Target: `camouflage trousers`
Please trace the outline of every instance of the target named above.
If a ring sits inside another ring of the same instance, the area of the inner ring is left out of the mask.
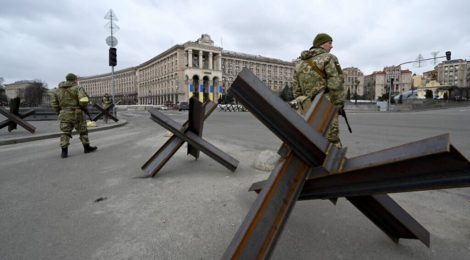
[[[88,132],[86,122],[84,118],[82,112],[64,115],[59,115],[60,123],[60,129],[63,133],[60,138],[60,147],[63,148],[68,147],[70,143],[70,139],[72,136],[72,132],[75,128],[79,134],[79,138],[82,144],[89,144]]]
[[[339,125],[339,116],[337,113],[333,118],[331,123],[327,134],[326,137],[330,143],[332,143],[338,147],[339,148],[343,147],[342,146],[339,136],[340,136]],[[311,99],[309,98],[305,98],[301,103],[299,107],[299,111],[298,111],[303,117],[308,110],[311,104]],[[332,97],[330,97],[327,93],[326,97],[327,97],[330,101]]]
[[[330,125],[329,132],[328,130],[327,136],[326,136],[329,142],[334,144],[335,145],[339,148],[343,147],[342,146],[339,136],[339,116],[338,114],[334,116]]]

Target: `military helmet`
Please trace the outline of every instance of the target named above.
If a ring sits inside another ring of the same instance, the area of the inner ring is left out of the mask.
[[[313,47],[319,47],[323,44],[325,43],[333,40],[332,37],[325,33],[321,33],[317,34],[313,41]]]
[[[68,73],[66,76],[66,80],[69,81],[75,81],[77,80],[77,76],[76,75],[72,73]]]

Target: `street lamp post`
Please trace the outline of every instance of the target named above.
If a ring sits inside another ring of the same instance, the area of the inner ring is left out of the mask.
[[[175,86],[176,97],[175,100],[175,104],[178,104],[179,98],[179,87],[177,86]]]
[[[389,113],[391,110],[391,99],[393,86],[394,82],[394,78],[390,78],[389,92],[388,99],[388,108],[387,106]]]
[[[355,82],[355,91],[354,95],[355,101],[355,105],[357,105],[357,89],[359,82],[360,81],[356,79]]]
[[[114,37],[114,32],[120,28],[113,22],[118,20],[112,9],[111,8],[105,16],[105,19],[110,20],[106,25],[110,29],[111,35],[106,38],[106,43],[110,46],[109,53],[109,64],[111,67],[111,78],[112,92],[111,90],[112,98],[112,103],[115,104],[115,87],[114,72],[114,68],[117,64],[117,51],[116,47],[118,43],[118,41],[116,37]],[[113,114],[116,118],[116,108],[117,107],[113,106]]]

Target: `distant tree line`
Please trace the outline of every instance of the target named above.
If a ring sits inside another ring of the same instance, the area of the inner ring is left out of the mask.
[[[28,106],[38,106],[42,104],[43,99],[43,95],[47,93],[48,92],[47,85],[46,83],[39,81],[32,81],[29,86],[26,87],[24,94],[24,104]]]
[[[0,106],[3,106],[8,104],[8,102],[5,90],[3,87],[4,78],[2,77],[0,77]]]

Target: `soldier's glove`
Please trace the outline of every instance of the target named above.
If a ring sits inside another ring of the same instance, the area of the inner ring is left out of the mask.
[[[344,109],[344,105],[340,107],[338,111],[338,114],[341,116],[346,117],[346,114]]]
[[[299,109],[299,105],[297,100],[294,99],[294,100],[288,102],[288,103],[292,109],[293,108],[294,110],[298,110]]]

